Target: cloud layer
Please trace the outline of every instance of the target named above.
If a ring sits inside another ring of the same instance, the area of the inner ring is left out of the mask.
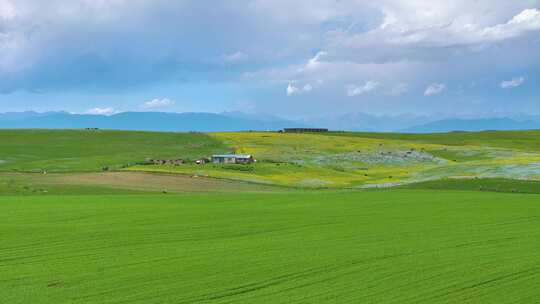
[[[428,1],[412,0],[383,0],[374,2],[361,0],[274,1],[256,0],[222,1],[209,4],[203,1],[127,0],[0,0],[0,92],[6,94],[22,91],[40,94],[55,92],[77,92],[83,94],[130,94],[135,91],[149,92],[157,85],[168,88],[150,96],[181,94],[182,86],[195,83],[203,85],[230,84],[243,89],[242,99],[256,100],[252,105],[260,111],[278,111],[280,103],[286,104],[288,113],[300,114],[339,109],[343,111],[380,111],[392,109],[404,112],[436,106],[423,96],[470,104],[470,109],[487,107],[481,102],[492,102],[495,88],[515,88],[514,92],[524,89],[523,81],[540,78],[540,0],[493,1],[483,0]],[[153,99],[141,106],[148,109],[168,107],[175,103],[168,99]],[[521,96],[521,100],[529,100],[539,92],[533,91]],[[444,111],[445,103],[441,102],[433,111]],[[224,94],[216,91],[214,99],[219,100]],[[361,104],[351,97],[363,98]],[[447,104],[448,109],[456,109],[455,105]]]

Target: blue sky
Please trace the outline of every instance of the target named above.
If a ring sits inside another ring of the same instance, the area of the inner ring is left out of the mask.
[[[208,1],[122,0],[0,0],[0,112],[32,110],[40,111],[63,110],[78,113],[109,114],[122,111],[222,112],[233,111],[272,114],[293,118],[360,112],[390,115],[407,113],[420,115],[485,116],[540,113],[540,0],[487,1],[355,0],[265,0]]]

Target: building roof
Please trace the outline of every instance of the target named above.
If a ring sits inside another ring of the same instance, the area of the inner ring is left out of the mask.
[[[213,155],[213,157],[218,158],[249,158],[253,157],[251,155],[243,154],[224,154],[220,155]]]

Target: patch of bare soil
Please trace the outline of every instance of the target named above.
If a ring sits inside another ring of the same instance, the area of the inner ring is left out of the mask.
[[[62,174],[50,174],[46,177],[56,183],[60,183],[80,185],[88,185],[148,191],[187,192],[260,192],[282,190],[283,189],[270,186],[239,182],[211,178],[199,177],[193,177],[185,175],[175,174],[163,174],[136,172],[104,172],[102,173],[84,173]]]

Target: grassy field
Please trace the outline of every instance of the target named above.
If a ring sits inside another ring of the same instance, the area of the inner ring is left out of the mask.
[[[225,194],[171,195],[0,197],[0,303],[348,303],[533,303],[539,298],[540,270],[540,229],[540,196],[532,194],[508,194],[459,191],[374,190],[355,192],[328,192],[272,194]]]
[[[498,178],[540,180],[540,151],[536,150],[534,141],[538,132],[526,131],[521,133],[512,132],[416,135],[359,133],[299,134],[259,133],[255,132],[233,133],[213,133],[209,135],[237,153],[246,153],[253,154],[259,162],[249,166],[233,166],[215,165],[197,166],[193,165],[179,166],[134,166],[127,169],[135,171],[167,172],[223,178],[261,183],[310,188],[350,188],[383,187],[450,178]]]
[[[351,137],[352,136],[363,138],[407,141],[414,142],[435,144],[453,146],[479,146],[536,152],[540,151],[540,141],[537,140],[540,136],[540,130],[530,130],[526,131],[494,131],[472,132],[460,132],[421,134],[391,133],[343,132],[335,132],[323,133],[322,135]]]
[[[540,194],[540,181],[503,179],[445,179],[439,180],[429,181],[405,185],[399,188],[412,189],[448,190],[486,191],[491,192],[525,193],[534,194]]]
[[[194,133],[172,133],[138,132],[93,130],[0,130],[0,171],[49,172],[100,171],[105,167],[115,169],[135,163],[144,161],[148,158],[161,159],[173,158],[194,159],[220,152],[226,149],[221,142],[204,134]]]
[[[191,177],[207,177],[252,183],[314,189],[319,188],[360,188],[385,187],[429,181],[462,178],[485,178],[540,180],[540,147],[537,139],[540,133],[536,131],[425,134],[334,133],[322,134],[283,134],[270,132],[213,133],[209,134],[133,132],[98,130],[1,130],[0,135],[0,172],[36,172],[63,173],[111,171],[123,170],[141,172],[173,173]],[[207,164],[202,166],[193,164],[194,159],[228,152],[253,154],[259,162],[244,166]],[[149,159],[173,159],[178,158],[188,160],[187,164],[179,166],[139,165]],[[0,184],[8,182],[0,175]],[[85,184],[80,186],[98,186]]]
[[[286,134],[263,132],[195,134],[74,130],[0,130],[0,303],[406,303],[531,303],[539,299],[540,264],[540,149],[537,132],[496,132],[411,135],[362,133]],[[197,165],[192,162],[178,166],[134,165],[150,158],[179,158],[190,160],[225,152],[252,153],[259,161],[251,165]],[[399,189],[359,189],[395,186]]]

